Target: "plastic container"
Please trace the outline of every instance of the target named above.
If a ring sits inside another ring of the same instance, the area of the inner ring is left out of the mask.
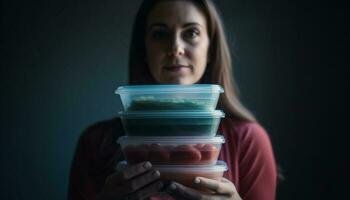
[[[211,111],[215,110],[218,100],[219,94],[224,92],[221,86],[217,85],[205,84],[181,85],[174,84],[172,85],[140,85],[124,86],[118,87],[115,93],[120,95],[123,106],[125,111],[148,110],[204,110]]]
[[[165,181],[173,181],[178,182],[189,187],[194,187],[193,182],[194,178],[199,176],[201,177],[205,177],[211,179],[219,179],[224,176],[223,175],[226,170],[227,172],[227,166],[225,162],[223,161],[216,161],[218,162],[214,165],[153,165],[153,168],[159,170],[160,174],[160,178]]]
[[[147,112],[140,111],[120,112],[119,115],[122,120],[123,126],[127,135],[132,136],[213,136],[216,134],[220,120],[220,119],[224,117],[224,112],[217,110],[215,111],[145,111]]]
[[[215,164],[218,158],[221,146],[225,141],[223,136],[219,135],[214,137],[192,137],[188,136],[178,137],[138,137],[122,136],[117,141],[121,146],[124,156],[128,163],[135,164],[144,161],[149,161],[153,164],[179,164],[200,165]]]

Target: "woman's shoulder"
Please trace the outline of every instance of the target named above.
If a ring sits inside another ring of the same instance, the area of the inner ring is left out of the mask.
[[[108,138],[118,138],[119,136],[124,134],[122,123],[120,118],[111,118],[113,119],[102,120],[94,123],[90,125],[86,128],[83,131],[80,137],[81,139],[93,141],[97,141],[102,140],[107,137]]]
[[[87,127],[80,135],[76,149],[76,154],[75,156],[76,162],[89,162],[89,166],[94,172],[99,173],[104,170],[108,169],[109,173],[113,168],[116,160],[122,159],[122,155],[118,149],[118,145],[116,145],[116,141],[119,136],[124,133],[123,128],[121,124],[121,120],[118,118],[115,118],[96,122]]]
[[[260,123],[256,122],[237,120],[235,120],[231,118],[227,118],[223,120],[223,122],[222,129],[232,135],[234,135],[234,139],[235,138],[241,142],[249,143],[254,142],[269,142],[269,138],[268,134],[265,129]]]
[[[85,130],[85,131],[92,132],[90,131],[95,131],[103,129],[110,129],[122,127],[121,120],[120,118],[116,117],[114,118],[108,119],[95,122],[88,126]]]

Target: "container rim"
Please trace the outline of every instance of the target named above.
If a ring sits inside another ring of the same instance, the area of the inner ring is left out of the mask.
[[[156,93],[209,93],[223,93],[224,89],[219,85],[213,84],[194,84],[190,85],[168,84],[161,84],[159,85],[132,85],[120,86],[115,90],[115,94],[134,93],[151,93],[149,92]]]
[[[188,110],[159,110],[155,111],[122,111],[118,112],[118,116],[122,118],[174,118],[201,118],[216,117],[223,118],[225,117],[225,113],[220,110],[208,111]]]
[[[209,165],[153,165],[153,168],[157,169],[161,171],[172,172],[223,172],[228,170],[227,165],[224,161],[220,160],[218,160],[215,164]]]
[[[225,143],[225,138],[221,135],[219,134],[213,137],[207,136],[145,136],[147,137],[139,136],[122,136],[117,139],[116,143],[123,144],[152,144],[156,143],[163,144],[189,144],[204,143],[217,144],[221,144]]]

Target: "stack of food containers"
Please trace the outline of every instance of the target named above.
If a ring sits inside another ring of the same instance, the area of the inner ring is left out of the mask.
[[[165,180],[176,181],[185,185],[190,186],[194,177],[199,176],[210,178],[217,178],[222,177],[227,168],[226,163],[222,161],[217,161],[221,146],[225,139],[221,135],[216,135],[220,119],[224,117],[224,112],[215,110],[220,93],[224,91],[219,85],[199,84],[193,85],[151,85],[125,86],[119,87],[115,93],[120,95],[124,110],[119,113],[126,133],[126,135],[119,138],[117,142],[120,144],[126,161],[130,164],[135,164],[144,161],[150,161],[155,169],[159,170],[161,175],[161,179]]]

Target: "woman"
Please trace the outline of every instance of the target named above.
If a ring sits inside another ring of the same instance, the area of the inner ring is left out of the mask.
[[[129,76],[130,84],[186,84],[203,83],[218,84],[224,87],[225,93],[220,96],[218,108],[226,112],[226,118],[220,123],[219,132],[223,134],[226,140],[218,159],[226,161],[229,169],[221,180],[213,180],[200,177],[195,178],[193,182],[197,187],[201,187],[211,190],[210,194],[205,194],[175,182],[165,185],[160,179],[159,171],[152,169],[152,163],[144,162],[115,171],[114,166],[123,159],[121,152],[115,145],[115,141],[119,136],[124,134],[120,119],[114,119],[98,123],[88,128],[80,137],[71,169],[68,198],[73,200],[84,199],[143,199],[147,198],[156,199],[155,194],[160,190],[168,192],[169,198],[182,199],[226,199],[237,200],[241,199],[250,200],[270,200],[275,198],[276,180],[276,168],[271,145],[267,133],[256,121],[252,114],[242,106],[238,99],[232,78],[230,55],[220,18],[215,8],[210,0],[145,0],[141,6],[134,23],[130,52],[129,69]]]

